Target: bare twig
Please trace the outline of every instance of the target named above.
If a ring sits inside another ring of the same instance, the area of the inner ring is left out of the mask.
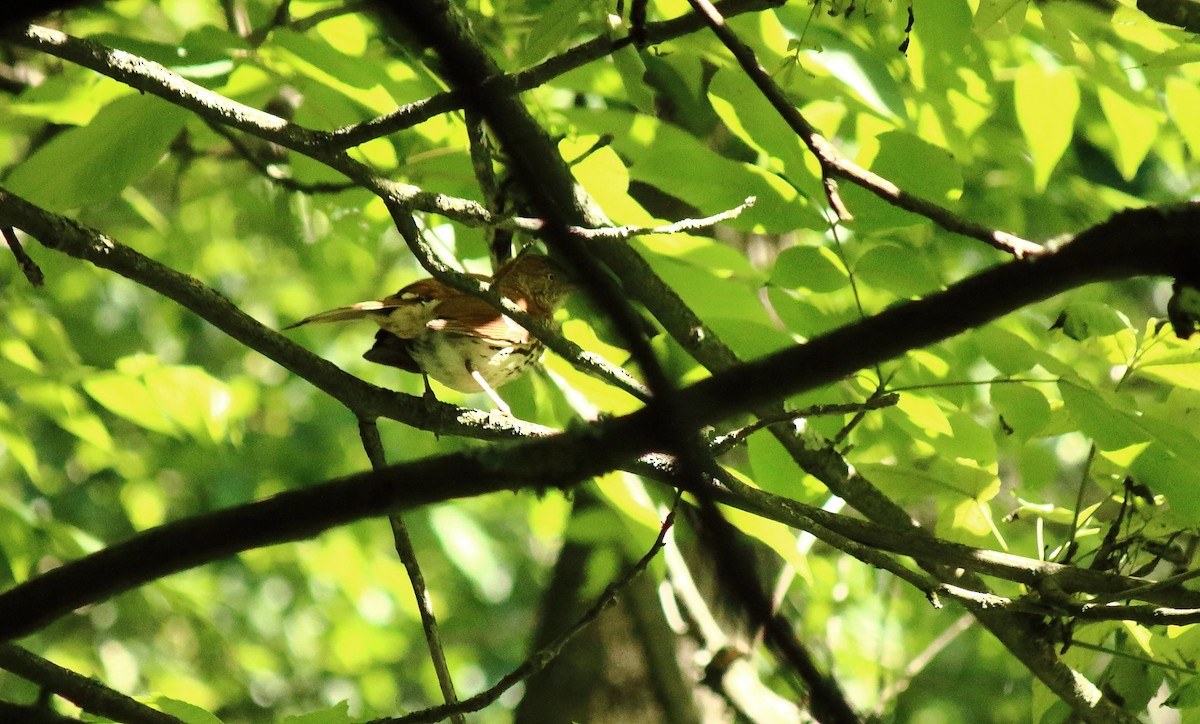
[[[407,527],[399,513],[393,513],[388,516],[393,535],[395,549],[409,576],[435,672],[446,704],[453,705],[458,701],[454,685],[445,656],[436,618],[429,593]],[[373,470],[381,470],[387,467],[384,449],[374,420],[359,419],[360,438]],[[450,716],[456,724],[462,724],[466,721],[460,714]]]
[[[336,147],[344,149],[409,128],[444,113],[462,109],[468,104],[469,94],[452,90],[401,107],[385,115],[332,131]],[[513,74],[498,73],[487,81],[488,85],[513,94],[535,88],[558,76],[606,56],[631,44],[634,40],[629,36],[614,38],[605,34],[583,43],[557,56],[552,57],[533,67]],[[650,23],[645,26],[645,39],[647,43],[659,43],[691,33],[704,27],[703,21],[696,13],[660,22]],[[727,0],[719,5],[726,18],[781,5],[783,0]]]
[[[40,268],[23,248],[12,226],[1,226],[0,231],[23,273],[29,282],[35,287],[41,287],[44,283],[44,276]]]
[[[588,240],[628,239],[638,236],[654,234],[673,234],[694,231],[711,227],[721,222],[735,218],[756,202],[755,197],[748,197],[742,204],[722,212],[706,217],[694,219],[686,219],[666,225],[654,227],[641,227],[631,226],[592,228],[570,227],[574,233]]]
[[[1089,604],[1094,607],[1118,600],[1131,600],[1140,598],[1146,593],[1157,590],[1168,589],[1178,586],[1188,580],[1200,577],[1200,569],[1195,569],[1158,581],[1151,582],[1123,591],[1096,596]]]
[[[504,204],[501,192],[501,187],[496,176],[491,145],[483,118],[474,109],[467,109],[464,115],[467,133],[469,153],[475,177],[486,207],[492,214],[501,215],[504,211]],[[493,267],[497,269],[513,256],[513,231],[499,226],[488,226],[485,237]]]
[[[663,546],[667,534],[673,524],[679,501],[679,496],[664,520],[656,540],[640,560],[620,577],[609,584],[593,604],[576,622],[573,626],[528,658],[519,666],[488,689],[457,704],[431,708],[399,717],[374,720],[369,724],[435,722],[457,715],[478,711],[493,703],[507,690],[545,668],[575,636],[591,624],[607,609],[615,603],[621,592],[640,574]]]
[[[860,403],[832,404],[815,405],[798,410],[788,411],[757,419],[752,423],[722,435],[713,438],[710,444],[713,455],[719,455],[740,444],[753,433],[776,424],[788,422],[801,418],[832,415],[856,414],[861,412],[896,405],[900,396],[893,394],[885,394],[873,397]]]
[[[206,124],[216,133],[226,139],[237,154],[261,173],[266,178],[273,183],[288,190],[313,195],[339,192],[360,186],[351,181],[307,184],[281,174],[266,163],[241,139],[233,131],[221,124],[210,121]]]
[[[973,617],[965,614],[948,627],[940,634],[906,665],[901,678],[894,681],[880,694],[876,707],[876,712],[882,714],[884,706],[907,689],[913,679],[942,651],[962,633],[967,630],[974,621]]]

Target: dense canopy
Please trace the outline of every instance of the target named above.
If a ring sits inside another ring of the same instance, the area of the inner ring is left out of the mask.
[[[1130,721],[1170,709],[1189,721],[1200,705],[1200,586],[1193,580],[1200,534],[1200,179],[1200,6],[1190,0],[818,0],[814,3],[765,0],[406,0],[400,3],[306,0],[120,0],[7,21],[0,30],[0,227],[9,250],[0,255],[0,635],[0,721],[360,722],[417,713],[422,721],[862,721]],[[463,393],[363,359],[377,329],[369,322],[278,331],[320,310],[385,296],[424,276],[486,298],[478,278],[526,247],[552,256],[580,289],[552,319],[507,308],[549,348],[541,366],[500,390],[511,416],[481,393]]]

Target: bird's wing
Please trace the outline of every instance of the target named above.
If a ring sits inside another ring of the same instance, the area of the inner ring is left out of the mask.
[[[522,344],[528,341],[530,337],[528,331],[483,300],[465,295],[461,295],[440,302],[433,310],[433,318],[426,325],[430,330],[448,333],[477,336],[499,343],[508,344]]]

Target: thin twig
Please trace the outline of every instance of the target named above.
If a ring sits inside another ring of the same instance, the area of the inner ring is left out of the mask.
[[[446,704],[455,705],[458,699],[446,659],[432,602],[407,527],[399,513],[393,513],[388,516],[393,535],[395,549],[408,574],[422,623],[424,633],[441,691]],[[387,467],[385,453],[375,420],[359,418],[360,438],[373,470],[381,470]],[[455,724],[465,724],[465,720],[460,713],[450,717]]]
[[[590,625],[607,609],[616,602],[619,595],[637,576],[643,572],[664,544],[668,532],[673,525],[680,498],[677,494],[674,504],[662,523],[658,536],[648,551],[624,575],[610,583],[589,609],[579,618],[573,626],[528,658],[519,666],[488,689],[460,702],[456,705],[439,706],[398,717],[378,719],[368,724],[416,724],[420,722],[436,722],[455,715],[479,711],[496,701],[507,690],[545,668],[573,638]]]
[[[899,394],[885,394],[873,397],[860,403],[828,404],[815,405],[798,410],[783,412],[755,420],[754,422],[725,434],[713,438],[710,444],[713,455],[719,455],[740,444],[753,433],[776,424],[788,422],[796,419],[820,416],[853,414],[895,405],[899,400]]]
[[[840,197],[835,177],[843,178],[869,191],[890,204],[925,217],[947,230],[980,240],[1017,258],[1037,256],[1045,251],[1044,247],[1006,232],[987,228],[962,218],[945,208],[905,191],[886,179],[859,166],[845,157],[809,123],[759,62],[753,50],[741,40],[709,0],[688,0],[736,59],[741,67],[784,120],[809,148],[822,169],[822,178],[828,201],[840,220],[849,221],[852,216]]]
[[[630,226],[593,228],[571,227],[571,231],[587,240],[598,240],[627,239],[638,236],[654,234],[674,234],[694,231],[711,227],[721,222],[735,218],[755,203],[755,197],[751,196],[746,198],[741,204],[725,211],[706,217],[694,219],[686,219],[669,224],[655,227],[644,227]]]
[[[469,153],[474,174],[487,210],[495,215],[501,215],[505,209],[498,181],[496,176],[491,145],[483,118],[476,110],[468,108],[464,113],[468,142]],[[486,229],[485,237],[493,267],[497,269],[513,256],[513,230],[490,224]]]
[[[235,128],[305,155],[344,174],[385,201],[403,237],[416,254],[418,261],[439,280],[461,290],[481,297],[479,286],[440,263],[422,241],[411,216],[413,209],[436,213],[472,226],[501,222],[476,201],[445,196],[382,177],[338,150],[329,148],[330,135],[315,131],[229,99],[181,77],[161,65],[120,50],[109,48],[91,39],[79,39],[49,28],[30,26],[19,33],[6,35],[13,41],[84,66],[144,92],[154,94],[209,121]],[[545,323],[532,319],[512,305],[498,305],[512,318],[579,369],[614,384],[643,401],[650,397],[645,387],[620,368],[562,338]],[[533,230],[543,228],[542,220],[527,220]]]
[[[1179,585],[1185,581],[1200,577],[1200,569],[1195,569],[1158,581],[1152,582],[1123,591],[1098,595],[1088,603],[1094,606],[1102,605],[1111,601],[1136,599],[1149,592],[1170,588]]]
[[[44,275],[40,268],[23,248],[12,226],[2,226],[0,231],[23,273],[29,282],[35,287],[41,287],[44,283]]]
[[[230,129],[223,125],[210,120],[206,123],[213,131],[226,139],[237,154],[254,167],[269,181],[288,190],[313,195],[339,192],[360,187],[357,183],[352,181],[316,183],[303,183],[289,177],[281,175],[265,162],[241,139]]]
[[[396,205],[388,204],[397,229],[419,263],[437,280],[453,288],[484,300],[519,324],[553,351],[581,371],[608,382],[644,402],[651,398],[650,390],[623,368],[610,362],[599,354],[586,351],[554,330],[549,323],[532,315],[512,302],[483,287],[479,281],[444,264],[426,240],[408,210]]]
[[[345,149],[410,128],[439,115],[464,108],[470,99],[469,94],[451,90],[401,107],[387,114],[332,131],[333,141],[337,148]],[[525,70],[510,74],[499,73],[488,79],[486,84],[514,94],[533,89],[563,74],[611,54],[633,43],[631,36],[617,37],[602,34]],[[645,37],[647,43],[659,43],[686,35],[704,27],[702,19],[694,13],[669,20],[646,24]],[[719,5],[726,18],[782,5],[784,0],[727,0]]]
[[[891,683],[880,695],[876,705],[876,714],[882,714],[884,706],[891,700],[905,691],[909,686],[914,678],[942,651],[962,633],[968,629],[975,620],[971,615],[964,615],[948,627],[931,642],[916,656],[906,665],[900,678]]]

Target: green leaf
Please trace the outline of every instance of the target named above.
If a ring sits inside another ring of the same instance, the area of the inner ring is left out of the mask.
[[[175,436],[180,432],[141,379],[118,372],[105,372],[94,375],[83,382],[83,388],[93,399],[111,412],[148,430]]]
[[[757,284],[752,281],[733,278],[723,279],[715,275],[713,268],[705,264],[698,264],[652,252],[646,254],[647,260],[653,268],[684,300],[703,320],[716,317],[769,324],[769,319],[757,295]]]
[[[891,409],[906,416],[915,428],[922,431],[931,438],[938,436],[949,436],[953,434],[953,429],[945,412],[936,401],[920,393],[903,393],[896,405]]]
[[[232,396],[230,389],[222,383],[209,375],[202,368],[191,366],[172,366],[149,371],[145,377],[146,387],[166,413],[194,438],[218,441],[225,439],[229,427]]]
[[[33,203],[58,211],[94,204],[116,197],[127,186],[140,178],[160,161],[169,144],[181,132],[186,116],[181,109],[149,95],[132,95],[119,98],[103,108],[87,126],[68,130],[57,136],[14,169],[7,184],[14,193],[24,196]]]
[[[1194,83],[1179,77],[1170,77],[1166,83],[1166,100],[1168,111],[1175,125],[1187,143],[1193,158],[1200,158],[1200,124],[1195,123],[1195,119],[1200,118],[1200,89]]]
[[[971,334],[971,339],[978,344],[985,359],[1004,375],[1016,375],[1029,370],[1037,364],[1038,356],[1032,345],[1023,338],[997,325],[993,324],[974,330]]]
[[[939,443],[939,454],[972,460],[981,466],[991,466],[997,462],[997,450],[995,440],[990,430],[977,422],[971,415],[956,411],[949,416],[952,432],[948,440]]]
[[[1107,86],[1102,86],[1097,89],[1100,105],[1113,131],[1117,152],[1114,159],[1121,176],[1127,180],[1133,179],[1155,140],[1161,123],[1161,112],[1133,99]]]
[[[1200,485],[1200,470],[1197,466],[1197,455],[1183,448],[1152,444],[1142,451],[1129,466],[1129,470],[1136,480],[1150,488],[1154,492],[1163,494],[1170,505],[1172,513],[1178,516],[1189,526],[1200,525],[1200,498],[1195,494]],[[1200,442],[1193,438],[1191,444],[1200,448]]]
[[[755,485],[764,490],[794,499],[802,497],[803,487],[802,482],[806,476],[797,466],[795,461],[779,441],[769,434],[756,434],[749,437],[746,443],[746,449]]]
[[[1096,302],[1079,302],[1068,305],[1061,313],[1050,329],[1061,328],[1068,337],[1077,341],[1082,341],[1092,337],[1113,335],[1131,329],[1129,321],[1125,316],[1105,304]]]
[[[1115,395],[1101,393],[1064,380],[1058,384],[1064,402],[1082,431],[1093,439],[1098,449],[1119,464],[1125,464],[1138,481],[1167,497],[1173,511],[1192,524],[1200,523],[1200,499],[1194,492],[1200,485],[1200,441],[1188,431],[1150,414],[1129,412]]]
[[[960,196],[963,185],[962,173],[955,158],[944,149],[933,145],[919,137],[903,131],[888,131],[875,138],[878,148],[870,162],[870,169],[914,195],[941,205],[954,205]],[[855,217],[855,226],[859,231],[899,228],[927,222],[924,218],[903,210],[856,186],[842,185],[842,197]]]
[[[377,71],[362,59],[344,54],[320,39],[284,28],[274,30],[272,37],[274,42],[269,51],[293,66],[306,77],[354,101],[373,113],[382,114],[395,109],[396,101],[384,86]]]
[[[572,165],[572,173],[579,182],[610,219],[619,224],[652,226],[657,221],[628,195],[628,170],[615,151],[609,146],[594,148],[602,138],[596,134],[564,138],[559,144],[559,149],[565,159],[583,159]]]
[[[788,289],[824,293],[833,292],[846,288],[849,282],[849,275],[841,261],[834,252],[825,247],[804,245],[790,247],[782,251],[777,257],[770,281],[771,284]]]
[[[1180,708],[1193,709],[1200,708],[1200,679],[1192,678],[1172,693],[1165,702],[1165,705],[1174,708]]]
[[[1050,420],[1051,412],[1050,406],[1044,395],[1034,386],[1018,383],[1004,383],[994,382],[990,387],[990,398],[993,406],[1007,427],[1013,434],[1025,439],[1032,437],[1042,430]]]
[[[767,286],[767,294],[771,307],[788,329],[792,332],[806,338],[810,338],[835,328],[849,319],[851,315],[841,312],[836,313],[812,303],[810,294],[799,294],[784,290],[775,285]]]
[[[92,121],[102,108],[117,98],[131,96],[134,92],[127,86],[105,77],[97,77],[84,69],[80,68],[66,74],[50,76],[39,84],[30,86],[7,105],[9,111],[16,115],[31,118],[41,118],[54,124],[82,126]],[[74,75],[85,72],[90,74],[83,82]]]
[[[1024,23],[1028,4],[1028,0],[980,0],[973,24],[976,33],[987,40],[1006,40],[1019,32]]]
[[[590,4],[585,0],[550,0],[539,11],[537,20],[526,37],[524,46],[518,58],[518,66],[533,65],[564,44],[579,28],[581,11]]]
[[[1064,404],[1083,433],[1094,440],[1099,450],[1118,450],[1149,441],[1151,436],[1126,412],[1116,407],[1117,398],[1066,380],[1059,380],[1058,385]]]
[[[717,72],[708,87],[708,96],[713,108],[726,126],[748,144],[764,155],[778,159],[785,175],[808,198],[821,198],[824,194],[815,160],[797,135],[765,98],[756,85],[742,72],[729,68],[724,68]]]
[[[634,45],[630,44],[616,50],[611,55],[614,66],[619,74],[627,96],[632,104],[641,112],[651,115],[655,113],[655,98],[645,80],[647,69],[640,53]],[[609,14],[608,19],[611,27],[617,27],[621,24],[619,18]]]
[[[1195,390],[1200,390],[1200,361],[1193,361],[1189,359],[1185,359],[1178,361],[1162,361],[1158,363],[1146,364],[1146,360],[1139,360],[1138,369],[1139,375],[1156,379],[1161,382],[1183,388]]]
[[[630,178],[651,185],[691,206],[702,216],[737,207],[749,196],[756,196],[756,203],[737,218],[724,223],[731,227],[751,231],[794,231],[797,227],[824,228],[826,224],[786,181],[757,167],[720,156],[691,135],[675,127],[652,118],[614,110],[569,110],[562,113],[579,128],[598,134],[612,134],[614,148],[623,156],[634,160],[628,170]],[[679,161],[687,159],[687,173],[680,173]]]
[[[357,720],[349,715],[349,704],[344,701],[333,706],[320,710],[298,715],[293,715],[282,718],[279,724],[351,724]]]
[[[908,247],[887,244],[872,247],[854,265],[854,272],[862,282],[888,291],[902,298],[915,297],[936,289],[940,286],[937,280],[929,270],[920,254]]]
[[[708,324],[738,355],[750,360],[774,352],[792,345],[793,340],[766,321],[756,321],[738,317],[727,317],[715,314],[705,318]]]
[[[1046,188],[1050,175],[1067,148],[1073,136],[1075,116],[1079,108],[1080,98],[1078,83],[1072,72],[1066,69],[1049,69],[1038,63],[1027,63],[1018,70],[1014,82],[1014,99],[1018,121],[1033,159],[1035,190],[1041,191]]]
[[[849,88],[876,112],[894,122],[904,123],[910,119],[903,94],[891,73],[878,55],[866,51],[860,46],[822,24],[811,27],[809,32],[813,42],[822,49],[818,52],[809,52],[809,60],[824,67],[832,77]]]
[[[7,457],[18,464],[28,478],[36,483],[42,479],[38,469],[38,459],[37,452],[30,440],[18,433],[9,430],[4,427],[0,427],[0,460]]]
[[[182,720],[187,724],[224,724],[220,718],[204,709],[193,704],[168,697],[159,695],[151,698],[151,704],[163,712]]]
[[[997,479],[995,475],[972,467],[949,462],[942,462],[929,469],[909,465],[895,464],[863,463],[855,466],[865,477],[883,488],[885,492],[909,499],[917,499],[927,496],[945,496],[957,506],[965,498],[971,500],[985,500],[993,497],[997,488]]]

